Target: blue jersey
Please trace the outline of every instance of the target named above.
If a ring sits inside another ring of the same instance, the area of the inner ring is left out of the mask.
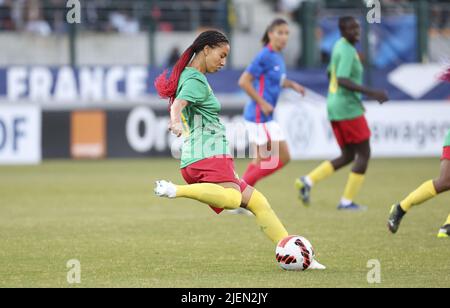
[[[266,46],[256,57],[246,70],[249,73],[254,77],[254,83],[253,85],[258,92],[264,99],[275,107],[282,89],[282,84],[286,75],[286,66],[282,54],[278,52],[273,51],[270,46]],[[255,101],[251,100],[246,106],[244,112],[244,116],[247,121],[259,123],[265,123],[273,120],[273,114],[266,116],[265,115]]]

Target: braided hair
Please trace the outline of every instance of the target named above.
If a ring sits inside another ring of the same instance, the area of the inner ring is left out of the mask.
[[[444,72],[440,78],[440,80],[448,82],[450,82],[450,67],[449,67],[446,72]]]
[[[218,47],[223,44],[229,44],[229,39],[222,33],[211,29],[210,31],[206,31],[200,34],[193,43],[180,57],[174,66],[169,77],[167,77],[168,73],[167,69],[159,76],[155,80],[154,84],[160,97],[164,99],[169,99],[169,109],[175,99],[178,83],[181,75],[183,71],[189,63],[194,55],[199,53],[207,46],[213,48]]]

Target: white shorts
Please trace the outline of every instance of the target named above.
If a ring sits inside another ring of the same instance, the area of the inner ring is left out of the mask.
[[[251,143],[260,146],[267,144],[269,140],[278,142],[286,140],[284,133],[280,126],[276,121],[272,121],[265,123],[258,123],[246,121],[246,126],[250,144]]]

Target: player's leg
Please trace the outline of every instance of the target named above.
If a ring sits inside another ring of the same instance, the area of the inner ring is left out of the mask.
[[[272,209],[267,199],[258,191],[251,186],[247,186],[242,193],[242,206],[253,213],[255,215],[257,223],[261,229],[265,234],[272,242],[277,243],[282,239],[289,235],[288,233],[283,225],[275,213]]]
[[[177,198],[187,198],[196,200],[211,206],[216,209],[235,209],[240,207],[242,199],[238,178],[234,170],[234,163],[232,158],[227,156],[218,156],[202,160],[186,167],[181,170],[182,176],[189,185],[175,185],[166,181],[160,181],[156,182],[155,194],[160,197]]]
[[[450,215],[449,215],[446,222],[444,224],[440,229],[438,234],[438,238],[449,238],[450,236]]]
[[[299,192],[299,197],[302,201],[304,205],[309,205],[311,190],[314,185],[330,176],[339,169],[349,164],[354,160],[355,154],[352,148],[347,145],[346,139],[345,122],[340,122],[332,121],[331,124],[336,140],[341,149],[341,155],[332,161],[325,161],[307,175],[297,179],[295,184],[296,188]]]
[[[249,185],[253,185],[256,181],[257,176],[259,168],[258,167],[263,159],[261,153],[265,153],[259,149],[263,147],[267,148],[268,139],[260,124],[252,122],[246,122],[246,129],[250,145],[250,155],[253,160],[249,164],[247,168],[242,177]]]
[[[253,142],[252,149],[256,151],[256,157],[248,167],[242,178],[247,183],[251,186],[254,186],[257,182],[266,177],[271,175],[282,168],[289,163],[291,158],[288,146],[281,128],[277,122],[270,122],[266,124],[258,124],[258,135],[252,138]]]
[[[242,196],[238,185],[231,182],[217,184],[209,183],[202,183],[187,185],[175,185],[172,183],[165,181],[157,181],[156,184],[155,193],[157,196],[171,198],[186,198],[195,200],[220,209],[235,209],[240,207],[242,200]]]
[[[250,186],[242,187],[240,188],[243,189],[242,196],[243,203],[242,206],[245,207],[255,215],[256,221],[260,228],[271,241],[276,244],[288,236],[288,233],[283,225],[273,210],[265,197],[257,190]],[[322,270],[327,268],[321,264],[316,260],[313,260],[309,269]]]
[[[396,233],[398,231],[401,221],[406,213],[413,207],[422,204],[438,195],[439,194],[450,190],[450,160],[443,160],[441,163],[441,169],[439,178],[434,180],[430,180],[424,183],[406,197],[404,200],[397,204],[392,206],[391,210],[391,214],[389,218],[388,225],[389,229],[392,233]]]
[[[329,177],[335,172],[343,167],[348,165],[354,160],[355,154],[354,149],[350,146],[346,145],[341,148],[341,155],[337,158],[331,161],[326,161],[321,164],[307,175],[300,178],[296,180],[296,188],[299,192],[299,196],[305,205],[308,205],[310,202],[310,195],[312,187],[319,182]]]
[[[256,182],[257,176],[259,171],[258,167],[263,159],[261,155],[260,146],[256,143],[251,143],[250,146],[250,153],[253,157],[253,159],[249,164],[245,172],[244,173],[242,178],[248,183],[253,186]],[[265,146],[267,149],[267,144]]]
[[[357,144],[349,145],[348,147],[352,148],[355,155],[354,165],[350,174],[342,197],[339,205],[337,209],[344,210],[364,210],[365,208],[355,203],[354,201],[360,190],[364,182],[370,159],[371,153],[370,142],[371,141],[367,140]]]
[[[279,142],[275,141],[269,143],[262,146],[257,146],[257,157],[249,166],[243,177],[243,178],[250,186],[254,186],[260,180],[271,175],[282,168],[290,162],[290,154],[287,142],[283,141]]]

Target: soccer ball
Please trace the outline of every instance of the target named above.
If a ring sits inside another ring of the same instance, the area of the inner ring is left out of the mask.
[[[315,253],[313,247],[310,242],[306,238],[299,236],[288,236],[280,241],[277,245],[276,250],[276,259],[278,263],[284,270],[297,271],[304,271],[308,269],[313,261],[315,256]]]

